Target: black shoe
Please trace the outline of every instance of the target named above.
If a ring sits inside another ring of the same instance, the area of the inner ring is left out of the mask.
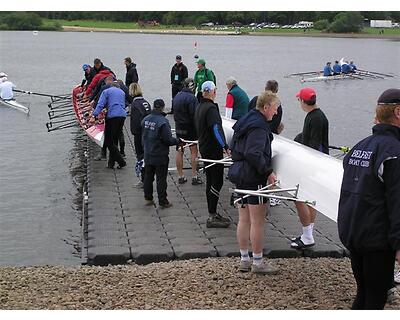
[[[124,160],[124,162],[118,165],[117,168],[117,169],[121,169],[127,165],[127,164]]]
[[[169,208],[172,207],[172,203],[171,203],[167,200],[164,202],[159,203],[159,206],[163,209]]]
[[[187,178],[183,176],[184,177],[180,177],[178,178],[178,182],[179,184],[183,184],[187,182]]]
[[[126,158],[126,154],[124,152],[120,152],[121,156],[124,158]]]
[[[114,169],[114,165],[109,164],[105,167],[109,169]]]
[[[206,224],[207,228],[225,228],[229,227],[231,222],[229,218],[224,217],[217,213],[218,214],[212,215],[207,219],[207,220]]]
[[[192,180],[192,185],[199,185],[203,184],[203,182],[201,178],[197,176],[198,177],[193,177]]]

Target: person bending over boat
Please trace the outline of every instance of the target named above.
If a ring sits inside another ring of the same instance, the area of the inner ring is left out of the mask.
[[[338,217],[338,228],[340,240],[350,252],[351,265],[357,285],[357,293],[351,309],[383,309],[387,300],[387,291],[393,287],[394,267],[395,259],[400,266],[400,119],[400,89],[388,89],[381,94],[377,102],[375,121],[376,125],[372,129],[372,135],[358,142],[343,159],[343,165],[344,171],[339,202]]]
[[[335,61],[335,63],[332,68],[333,70],[333,75],[340,75],[342,71],[341,67],[339,63],[339,61]]]
[[[173,99],[172,107],[174,111],[173,114],[175,122],[176,136],[179,138],[189,141],[198,141],[198,135],[196,130],[194,118],[195,112],[198,102],[194,94],[195,85],[192,78],[186,78],[183,83],[183,88]],[[203,183],[203,182],[197,173],[197,167],[198,149],[197,144],[194,144],[189,147],[191,156],[192,178],[192,185],[198,185]],[[179,177],[177,182],[180,184],[186,183],[187,180],[183,173],[183,158],[184,150],[181,148],[177,148],[176,157],[176,164]]]
[[[157,191],[160,208],[168,208],[173,205],[167,200],[167,181],[169,157],[169,146],[178,145],[182,146],[181,139],[172,137],[171,128],[169,122],[166,118],[166,113],[164,113],[165,104],[162,99],[156,99],[153,104],[153,109],[150,114],[145,117],[142,121],[142,136],[144,148],[145,175],[144,182],[144,197],[147,205],[154,205],[153,196],[153,185],[154,177],[156,174]]]
[[[323,70],[323,75],[326,76],[332,76],[334,72],[332,68],[331,67],[331,62],[327,62],[327,63]]]
[[[202,93],[202,97],[200,103],[196,109],[195,116],[195,123],[198,135],[199,149],[202,157],[206,159],[219,160],[223,158],[224,151],[230,156],[230,152],[225,137],[222,125],[222,120],[219,111],[218,105],[214,102],[216,95],[216,87],[213,81],[205,81],[201,87]],[[224,165],[220,164],[216,164],[206,169],[206,194],[209,216],[206,223],[207,228],[227,228],[230,224],[230,219],[224,217],[217,212],[217,208],[219,197],[219,193],[223,185],[224,175]]]
[[[216,86],[216,79],[215,75],[212,70],[205,67],[206,63],[204,59],[198,59],[197,64],[198,70],[195,72],[194,79],[197,94],[195,95],[200,103],[202,96],[202,84],[206,81],[212,81]]]
[[[11,81],[9,81],[7,77],[3,77],[1,78],[0,79],[0,98],[4,100],[13,100],[14,96],[13,95],[13,88],[17,88],[16,87]]]
[[[118,140],[122,133],[124,122],[126,117],[125,104],[125,94],[119,87],[117,83],[112,83],[110,88],[103,91],[100,97],[96,107],[92,115],[93,117],[92,122],[100,113],[103,109],[107,109],[107,113],[105,122],[104,141],[104,145],[108,148],[109,152],[108,168],[114,168],[115,162],[118,162],[118,168],[120,169],[126,166],[126,163],[118,149]]]
[[[304,122],[302,133],[297,136],[295,140],[296,141],[321,152],[329,155],[329,122],[322,110],[316,105],[316,92],[311,88],[303,88],[296,96],[299,100],[301,109],[307,113]],[[316,210],[304,203],[300,202],[295,202],[295,204],[302,227],[302,235],[292,239],[291,247],[297,249],[303,249],[314,245],[315,243],[313,235],[314,224],[316,216]]]
[[[103,70],[106,70],[114,74],[115,75],[110,68],[104,65],[102,61],[98,58],[95,58],[94,61],[94,69],[96,74]]]
[[[249,98],[247,94],[243,89],[238,86],[237,81],[234,77],[229,77],[226,81],[226,86],[228,90],[226,99],[225,112],[225,116],[230,119],[238,120],[248,112]]]
[[[84,72],[84,78],[81,83],[81,87],[88,86],[91,82],[96,73],[96,71],[90,65],[86,64],[85,63],[82,67],[82,68]]]
[[[271,91],[266,91],[258,96],[256,108],[252,110],[236,122],[233,128],[234,132],[231,145],[233,165],[229,169],[228,177],[230,181],[234,183],[238,189],[255,190],[265,187],[267,183],[272,184],[276,182],[276,177],[272,170],[272,158],[271,144],[273,136],[268,123],[277,112],[279,104],[279,100],[276,94]],[[239,208],[239,220],[237,228],[237,236],[241,257],[239,268],[240,271],[245,272],[251,271],[255,273],[266,274],[276,274],[279,270],[267,263],[262,261],[264,240],[264,227],[267,208],[266,204],[267,198],[254,196],[250,196],[241,200]],[[251,242],[253,257],[253,262],[252,264],[249,255],[249,239]]]
[[[144,118],[151,113],[151,106],[149,102],[143,98],[143,91],[138,83],[132,83],[129,88],[129,94],[134,98],[130,106],[130,130],[134,138],[134,144],[137,162],[136,161],[135,169],[137,177],[140,177],[140,182],[135,186],[139,187],[143,187],[144,179],[144,153],[142,137],[142,128],[141,123]]]

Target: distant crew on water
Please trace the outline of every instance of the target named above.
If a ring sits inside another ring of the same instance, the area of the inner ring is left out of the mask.
[[[331,76],[334,72],[331,67],[331,62],[327,62],[326,66],[324,67],[323,74],[325,76]]]

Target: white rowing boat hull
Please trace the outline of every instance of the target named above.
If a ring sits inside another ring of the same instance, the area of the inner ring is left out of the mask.
[[[290,188],[299,184],[298,198],[317,201],[314,208],[332,220],[337,221],[338,204],[343,173],[342,162],[339,160],[293,141],[274,134],[274,139],[272,143],[272,158],[274,171],[280,183],[280,188]],[[228,119],[222,116],[224,132],[229,145],[233,135],[232,127],[236,120]]]
[[[342,74],[340,75],[325,76],[321,75],[313,77],[303,78],[299,81],[304,82],[313,82],[324,81],[341,80],[350,79],[354,80],[355,79],[359,79],[359,77],[357,77],[352,74],[345,74],[347,75]]]
[[[8,106],[17,110],[21,111],[25,113],[29,113],[30,109],[27,107],[19,103],[15,100],[6,100],[0,99],[0,103],[3,105]]]

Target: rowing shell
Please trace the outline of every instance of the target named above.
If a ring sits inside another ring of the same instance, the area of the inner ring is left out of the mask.
[[[83,93],[83,89],[79,85],[73,89],[73,95],[72,93],[73,101],[73,105],[76,117],[78,122],[82,128],[91,139],[97,144],[101,147],[103,147],[104,141],[104,130],[105,126],[104,123],[100,124],[93,124],[89,123],[88,111],[92,111],[92,107],[91,107],[89,102],[79,97],[80,94]]]
[[[277,178],[280,182],[279,188],[290,188],[298,184],[300,185],[297,196],[298,198],[314,200],[316,201],[315,209],[334,221],[337,221],[338,204],[343,173],[343,169],[341,161],[330,156],[298,143],[278,135],[274,135],[274,139],[272,143],[272,165]],[[224,132],[229,145],[233,135],[232,127],[236,121],[222,116]]]
[[[6,106],[8,106],[17,110],[21,111],[25,113],[29,113],[30,109],[27,107],[19,103],[15,100],[14,99],[10,100],[5,100],[0,98],[0,103]]]
[[[299,81],[304,82],[310,82],[327,81],[336,80],[353,79],[351,80],[358,79],[363,79],[361,78],[352,74],[339,74],[341,75],[324,76],[322,75],[313,77],[303,78]]]

